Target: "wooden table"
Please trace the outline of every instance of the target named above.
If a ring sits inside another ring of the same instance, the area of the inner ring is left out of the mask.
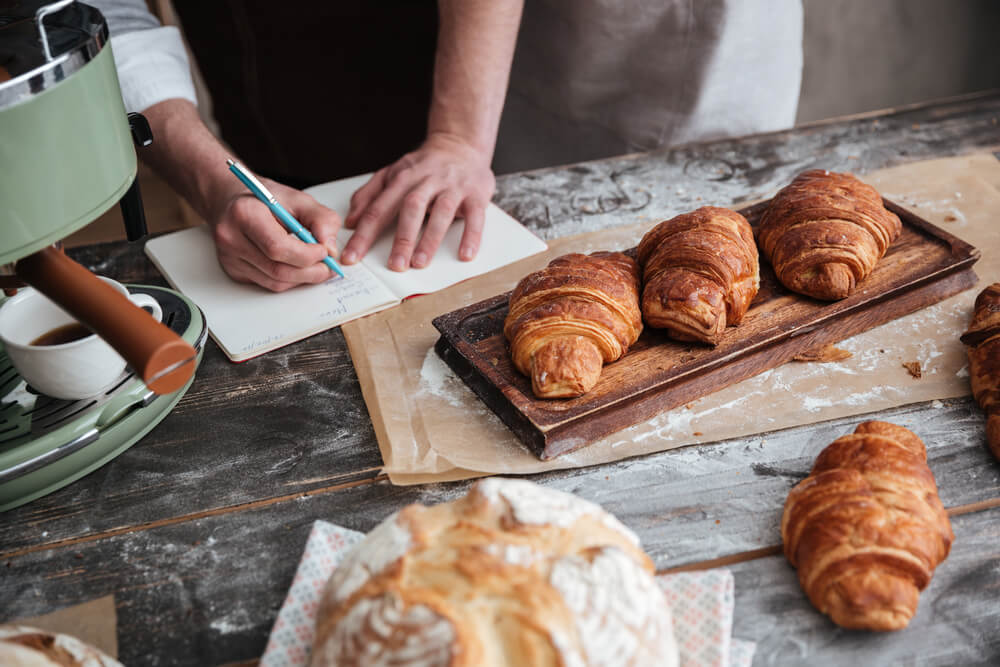
[[[0,516],[0,621],[34,615],[113,593],[117,606],[120,655],[126,664],[208,665],[255,658],[262,652],[273,620],[288,587],[312,522],[320,517],[363,532],[406,503],[444,501],[464,493],[469,484],[392,487],[380,473],[380,454],[343,336],[338,328],[242,364],[231,364],[211,341],[194,384],[176,408],[152,433],[108,465],[63,490]],[[911,426],[925,439],[945,506],[973,509],[953,518],[955,548],[922,596],[918,613],[907,630],[884,635],[840,630],[808,604],[792,570],[777,552],[779,518],[787,490],[805,475],[819,449],[860,421],[854,418],[678,450],[604,466],[540,475],[534,480],[599,502],[637,532],[659,569],[729,563],[737,580],[735,636],[758,642],[756,664],[1000,664],[1000,467],[985,450],[983,416],[970,398],[910,406],[871,415]],[[631,222],[649,201],[649,193],[629,186],[637,178],[662,184],[678,213],[709,202],[722,205],[769,194],[801,170],[815,166],[864,172],[904,162],[1000,148],[1000,91],[976,96],[808,126],[785,132],[729,140],[498,178],[497,203],[545,238]],[[127,282],[164,284],[137,244],[114,243],[83,247],[72,254],[96,271]]]

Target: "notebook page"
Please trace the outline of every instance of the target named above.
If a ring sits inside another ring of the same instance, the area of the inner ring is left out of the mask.
[[[410,269],[404,272],[392,271],[386,267],[394,238],[395,226],[388,227],[361,262],[400,299],[414,294],[431,293],[462,281],[543,251],[548,247],[545,243],[501,209],[492,203],[487,206],[485,225],[480,250],[475,260],[465,262],[458,260],[458,251],[465,223],[459,221],[451,225],[430,265],[422,269]],[[347,213],[351,195],[369,179],[370,175],[363,175],[311,187],[305,191],[343,217]],[[354,231],[343,229],[338,234],[338,247],[342,248]]]
[[[316,285],[298,287],[282,293],[272,293],[259,287],[235,282],[224,273],[217,260],[213,240],[207,226],[182,230],[150,240],[146,245],[146,253],[172,286],[190,298],[204,311],[210,333],[231,360],[240,361],[296,341],[358,317],[395,305],[399,300],[362,264],[344,268],[345,278]]]

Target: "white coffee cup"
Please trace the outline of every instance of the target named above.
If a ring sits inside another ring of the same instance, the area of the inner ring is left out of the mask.
[[[33,341],[59,327],[75,323],[75,319],[34,288],[24,288],[0,306],[0,338],[13,365],[24,380],[35,390],[52,397],[71,400],[87,398],[103,393],[119,380],[127,363],[115,350],[96,334],[91,334],[79,339],[57,345],[32,345]],[[162,308],[154,297],[143,294],[130,294],[123,285],[109,278],[100,277],[109,285],[127,297],[137,306],[148,309],[157,321],[162,321]]]

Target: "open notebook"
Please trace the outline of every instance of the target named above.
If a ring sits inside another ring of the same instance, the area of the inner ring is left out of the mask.
[[[456,222],[448,231],[430,266],[398,273],[386,268],[395,227],[388,229],[359,264],[343,267],[346,278],[317,285],[300,287],[279,294],[231,280],[219,266],[210,232],[206,226],[186,229],[149,240],[145,247],[146,253],[172,286],[193,300],[205,312],[210,334],[232,361],[241,361],[302,339],[351,320],[395,305],[408,296],[433,292],[545,250],[546,244],[495,205],[489,204],[481,247],[476,259],[470,262],[459,261],[456,257],[464,225]],[[364,175],[315,186],[307,191],[319,201],[344,216],[348,210],[350,197],[370,176]],[[341,249],[354,231],[343,229],[337,237]]]

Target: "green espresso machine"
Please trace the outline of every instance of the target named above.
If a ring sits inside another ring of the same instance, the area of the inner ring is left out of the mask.
[[[0,344],[0,511],[6,511],[58,489],[104,465],[139,440],[167,415],[191,384],[208,334],[204,317],[196,305],[181,294],[159,286],[126,285],[129,291],[153,295],[163,309],[161,324],[53,247],[57,242],[120,203],[129,241],[145,236],[145,222],[138,185],[136,148],[152,141],[147,122],[139,114],[125,114],[105,20],[97,9],[76,1],[43,2],[0,0],[0,267],[12,268],[6,282],[20,281],[43,294],[103,338],[130,363],[113,387],[98,396],[72,401],[45,396],[24,383]]]

